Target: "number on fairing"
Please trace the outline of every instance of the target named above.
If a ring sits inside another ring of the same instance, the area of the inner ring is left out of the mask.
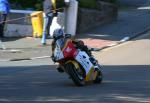
[[[54,56],[56,60],[59,60],[64,58],[64,56],[59,46],[56,46],[54,53]]]

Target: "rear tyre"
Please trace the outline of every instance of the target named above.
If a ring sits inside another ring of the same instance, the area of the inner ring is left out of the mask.
[[[84,86],[85,85],[84,76],[84,72],[81,68],[77,68],[73,65],[75,64],[69,63],[66,65],[66,68],[68,72],[68,73],[75,84],[75,85],[80,86]]]

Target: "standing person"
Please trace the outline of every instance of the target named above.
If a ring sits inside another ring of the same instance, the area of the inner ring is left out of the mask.
[[[44,21],[43,30],[42,41],[41,42],[44,46],[46,43],[46,36],[48,35],[49,37],[50,32],[49,34],[50,28],[50,26],[52,22],[53,17],[57,16],[58,12],[62,12],[64,8],[69,4],[67,3],[71,0],[44,0],[43,5],[43,9],[45,14],[44,17]]]
[[[50,35],[49,34],[50,28],[50,26],[52,22],[53,15],[52,11],[53,9],[51,0],[44,0],[43,4],[44,18],[43,30],[42,39],[41,43],[44,45],[46,44],[46,36]]]
[[[7,13],[8,14],[10,10],[10,6],[8,0],[0,0],[0,38],[3,38],[4,36],[4,30],[5,22],[7,17]]]

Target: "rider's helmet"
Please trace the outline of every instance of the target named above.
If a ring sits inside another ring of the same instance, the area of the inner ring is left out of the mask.
[[[64,38],[65,34],[63,29],[55,29],[53,33],[53,38],[56,40],[63,38]]]

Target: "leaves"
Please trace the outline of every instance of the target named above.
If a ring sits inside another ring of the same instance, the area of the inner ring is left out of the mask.
[[[10,4],[19,4],[20,5],[22,9],[26,9],[31,8],[35,10],[42,10],[42,6],[43,2],[42,4],[43,0],[10,0]],[[15,7],[16,9],[18,8],[16,7]]]
[[[26,9],[31,8],[35,10],[42,10],[43,8],[42,9],[43,4],[43,0],[10,0],[10,3],[13,4],[19,4],[19,6],[21,6],[22,9]],[[98,5],[97,1],[99,1],[99,0],[76,0],[79,2],[79,6],[85,8],[98,9],[100,5]],[[117,0],[100,0],[102,1],[104,1],[112,3],[117,3]],[[15,9],[21,8],[20,7],[15,6],[14,5]],[[60,4],[61,6],[61,3]]]

